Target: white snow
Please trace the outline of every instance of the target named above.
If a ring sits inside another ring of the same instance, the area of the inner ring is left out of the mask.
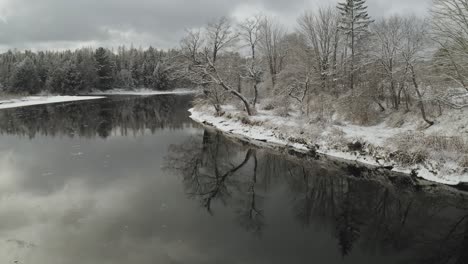
[[[161,95],[169,95],[173,94],[175,95],[192,94],[197,93],[199,92],[195,90],[183,89],[178,89],[170,91],[156,91],[148,89],[125,90],[122,89],[112,89],[114,90],[104,91],[99,91],[91,93],[93,95],[135,95],[140,96]]]
[[[258,115],[248,118],[252,121],[261,121],[261,125],[256,125],[244,124],[237,118],[241,112],[231,107],[222,107],[226,114],[221,117],[215,116],[213,111],[209,108],[203,107],[204,108],[190,109],[192,119],[196,122],[211,126],[231,136],[248,141],[259,146],[276,147],[290,147],[302,152],[309,152],[309,146],[297,143],[293,143],[286,137],[297,135],[299,130],[303,133],[307,133],[314,129],[314,124],[308,125],[298,117],[283,117],[275,116],[273,112],[269,111],[259,111]],[[308,145],[318,144],[320,147],[316,152],[326,156],[373,166],[386,166],[390,165],[394,166],[394,171],[410,174],[412,170],[417,170],[418,176],[426,180],[448,185],[457,185],[463,182],[468,182],[468,174],[456,175],[455,170],[439,171],[435,174],[425,167],[420,165],[416,165],[409,167],[404,167],[394,163],[378,161],[374,157],[351,152],[341,149],[334,148],[331,143],[327,141],[327,136],[330,132],[330,128],[338,128],[345,133],[343,136],[349,143],[354,139],[361,139],[376,146],[384,147],[388,147],[388,139],[400,133],[414,130],[416,126],[411,122],[400,128],[393,128],[386,125],[385,123],[368,127],[346,124],[339,126],[331,126],[327,128],[316,128],[318,135],[315,139],[315,134],[305,135],[304,137],[314,138],[315,142],[308,142]],[[437,126],[433,126],[429,132],[433,132],[437,130]],[[448,125],[444,123],[440,129],[445,129]],[[447,169],[449,164],[444,165]],[[458,166],[453,163],[452,167]]]
[[[365,141],[376,145],[380,145],[385,144],[385,141],[394,136],[409,130],[408,128],[390,128],[383,123],[375,126],[366,127],[348,124],[341,126],[334,126],[339,128],[346,133],[346,137],[351,139],[352,138],[361,138],[365,139]]]
[[[30,96],[16,99],[0,100],[0,109],[16,108],[20,107],[37,105],[48,104],[67,102],[75,101],[94,100],[106,98],[101,96]]]

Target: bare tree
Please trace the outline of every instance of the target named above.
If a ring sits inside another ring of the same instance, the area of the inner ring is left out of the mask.
[[[204,44],[201,31],[200,29],[196,29],[192,30],[186,30],[186,35],[181,41],[181,47],[183,52],[189,56],[189,57],[192,61],[196,61],[201,48]]]
[[[201,52],[193,52],[193,47],[197,47],[197,43],[202,43],[198,38],[199,34],[189,34],[183,43],[188,43],[192,49],[187,49],[188,51],[192,50],[188,57],[190,58],[188,69],[189,78],[196,84],[204,87],[204,92],[214,106],[217,112],[221,114],[221,102],[220,98],[225,94],[231,94],[240,100],[244,104],[246,112],[251,116],[255,113],[254,108],[250,104],[247,98],[234,88],[234,86],[223,77],[222,68],[229,68],[231,65],[224,65],[219,60],[221,53],[232,47],[238,39],[238,35],[234,30],[230,22],[227,18],[223,17],[214,22],[208,23],[205,29],[205,35],[204,45]],[[195,56],[189,56],[195,54]]]
[[[468,62],[466,58],[468,57],[468,0],[434,0],[434,4],[432,9],[433,23],[434,40],[439,43],[444,52],[446,58],[450,63],[452,67],[449,68],[452,73],[450,76],[465,89],[468,91]]]
[[[405,71],[409,70],[410,74],[410,78],[416,93],[418,97],[420,110],[422,115],[423,120],[431,126],[434,125],[434,122],[429,120],[426,115],[426,111],[424,105],[424,99],[422,94],[419,88],[419,83],[417,78],[417,74],[415,69],[418,62],[421,58],[421,52],[424,51],[424,45],[427,39],[427,33],[426,22],[413,16],[405,19],[403,23],[403,41],[401,49],[401,54],[404,60],[406,70]]]
[[[310,11],[305,13],[298,18],[298,22],[301,34],[307,42],[308,47],[309,46],[313,56],[316,60],[316,64],[313,68],[322,81],[321,87],[324,88],[329,85],[329,79],[333,77],[336,63],[338,38],[338,16],[334,9],[329,7],[327,8],[321,8],[315,13]]]
[[[282,88],[279,95],[287,96],[298,102],[301,107],[301,114],[309,113],[309,104],[312,90],[318,91],[313,87],[318,87],[322,84],[321,75],[317,71],[316,63],[317,59],[311,51],[304,37],[301,35],[296,34],[294,38],[290,37],[288,40],[288,44],[290,51],[288,55],[288,60],[289,62],[278,76],[278,83]]]
[[[217,20],[213,22],[208,23],[206,27],[207,45],[206,49],[211,50],[211,59],[213,63],[216,63],[219,53],[223,50],[227,48],[232,46],[238,39],[238,34],[234,30],[230,20],[226,17],[222,17]]]
[[[284,66],[285,58],[287,54],[287,49],[284,44],[284,40],[286,35],[286,32],[282,25],[274,19],[269,17],[265,17],[262,21],[261,26],[261,35],[260,46],[267,63],[272,84],[272,88],[274,89],[276,84],[277,76],[280,73]]]
[[[406,73],[401,73],[400,61],[398,56],[402,44],[403,36],[403,19],[398,16],[393,16],[389,18],[383,18],[374,24],[373,23],[372,31],[374,35],[374,42],[375,47],[373,55],[382,70],[382,73],[388,82],[388,84],[392,100],[393,107],[398,110],[400,103],[400,94],[399,90],[404,88],[403,86],[397,87],[400,83],[397,79]]]
[[[260,65],[257,53],[260,37],[260,33],[263,17],[259,15],[247,19],[239,25],[240,37],[247,45],[250,51],[250,61],[247,66],[247,78],[253,81],[254,95],[253,106],[257,105],[258,97],[258,87],[262,80],[263,71]]]

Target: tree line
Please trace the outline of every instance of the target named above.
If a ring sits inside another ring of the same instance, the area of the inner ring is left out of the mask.
[[[224,17],[212,21],[201,28],[190,29],[181,41],[180,47],[168,50],[126,48],[121,46],[116,50],[83,48],[73,51],[52,52],[10,51],[0,55],[0,86],[5,92],[34,94],[42,91],[61,94],[77,94],[97,90],[144,88],[164,90],[179,87],[199,87],[205,92],[200,101],[212,105],[219,115],[223,113],[222,105],[229,102],[239,102],[248,115],[255,115],[260,99],[263,108],[276,110],[281,115],[288,115],[292,108],[298,109],[302,114],[311,118],[326,119],[340,111],[349,119],[363,123],[370,123],[382,112],[403,110],[419,112],[426,123],[432,125],[435,117],[442,114],[446,107],[462,109],[468,106],[467,100],[459,100],[468,90],[468,0],[435,0],[429,17],[423,18],[410,15],[395,15],[373,19],[368,13],[365,0],[344,0],[336,5],[303,12],[297,19],[296,30],[289,30],[275,18],[262,15],[256,15],[238,23]]]
[[[16,94],[33,94],[44,92],[59,94],[79,94],[97,90],[103,91],[115,88],[123,88],[127,89],[140,88],[163,90],[171,89],[178,85],[185,85],[170,77],[169,72],[172,68],[167,63],[179,54],[177,50],[159,50],[151,47],[145,50],[122,46],[115,50],[111,50],[100,47],[96,49],[88,48],[83,48],[72,51],[45,51],[33,52],[29,51],[21,52],[11,50],[0,55],[0,88],[5,92]]]
[[[429,17],[424,18],[411,15],[395,15],[374,19],[368,13],[365,0],[345,0],[334,6],[318,8],[314,11],[306,11],[298,17],[296,30],[290,31],[275,18],[261,15],[254,16],[238,24],[225,17],[212,21],[202,28],[189,30],[181,43],[181,48],[186,60],[185,73],[192,82],[204,90],[204,102],[213,106],[219,114],[223,114],[222,105],[228,101],[237,100],[248,115],[254,115],[259,98],[265,98],[271,105],[266,108],[280,108],[279,112],[287,115],[291,107],[298,107],[304,115],[314,115],[322,119],[333,106],[351,118],[366,124],[380,112],[403,109],[407,111],[417,110],[429,125],[433,124],[432,116],[442,113],[444,107],[461,108],[468,106],[465,102],[452,100],[454,96],[467,93],[468,55],[468,0],[435,0]]]

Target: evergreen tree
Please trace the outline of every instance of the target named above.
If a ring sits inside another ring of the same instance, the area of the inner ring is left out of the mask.
[[[65,69],[60,65],[58,65],[54,67],[55,69],[49,74],[46,85],[48,91],[58,94],[62,93],[64,80],[65,78]]]
[[[66,68],[65,71],[65,76],[63,85],[63,89],[62,93],[67,94],[78,94],[82,92],[83,86],[83,82],[81,74],[78,70],[76,65],[73,63],[69,63]]]
[[[338,4],[338,8],[342,17],[340,23],[339,28],[348,38],[349,43],[351,51],[350,72],[350,88],[354,90],[355,80],[356,46],[357,43],[361,38],[369,33],[368,27],[373,21],[370,17],[367,12],[367,6],[365,5],[366,1],[364,0],[345,0],[345,2]]]
[[[113,74],[112,63],[111,61],[107,50],[101,47],[97,49],[95,54],[96,66],[97,75],[98,79],[97,84],[97,88],[101,90],[108,90],[112,88],[113,80]]]
[[[33,94],[39,92],[40,87],[39,86],[39,80],[36,67],[34,64],[32,59],[28,56],[20,62],[16,64],[11,81],[11,92],[18,93],[26,93]]]
[[[75,58],[77,69],[80,72],[83,83],[83,89],[88,90],[92,89],[97,87],[98,76],[97,75],[96,62],[93,49],[86,48],[82,49],[76,51]]]
[[[36,93],[42,91],[52,92],[58,94],[76,94],[86,92],[95,89],[107,90],[114,86],[122,88],[140,88],[167,89],[175,86],[176,80],[169,78],[170,72],[178,70],[164,62],[169,55],[169,51],[159,51],[153,48],[146,50],[133,48],[128,50],[122,47],[117,50],[117,55],[103,48],[96,50],[89,48],[84,48],[73,51],[68,50],[59,52],[41,51],[36,53],[29,51],[20,52],[16,51],[10,51],[0,54],[0,82],[5,92],[16,93]],[[178,51],[171,51],[170,57],[178,56]]]
[[[132,77],[131,71],[127,69],[123,69],[118,73],[117,80],[117,85],[118,87],[126,89],[133,88],[135,87],[135,82]]]

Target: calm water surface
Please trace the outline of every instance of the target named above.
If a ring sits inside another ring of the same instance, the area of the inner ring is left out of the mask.
[[[312,159],[300,160],[257,149],[230,140],[215,132],[205,131],[190,121],[187,111],[191,96],[158,96],[153,97],[116,97],[103,100],[30,107],[0,111],[0,263],[41,264],[109,264],[224,263],[228,264],[315,263],[468,263],[468,196],[439,187],[415,188],[404,178],[324,162]]]

